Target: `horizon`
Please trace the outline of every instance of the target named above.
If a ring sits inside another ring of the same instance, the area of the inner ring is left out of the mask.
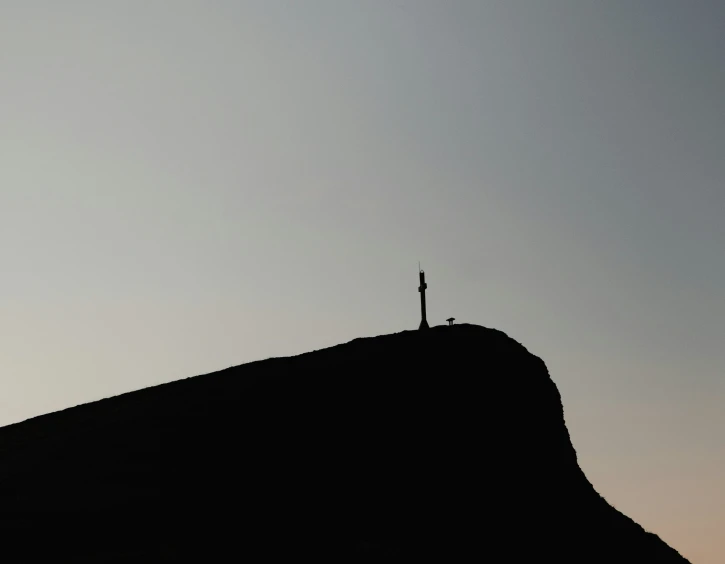
[[[185,376],[178,379],[153,384],[144,387],[127,390],[113,395],[95,399],[79,404],[64,406],[57,410],[38,414],[26,419],[10,423],[0,426],[0,431],[5,427],[20,424],[31,419],[41,417],[99,401],[145,390],[154,387],[191,378],[201,377],[232,369],[239,368],[252,363],[262,362],[268,360],[284,358],[290,358],[310,353],[345,345],[359,339],[364,339],[382,337],[386,337],[408,332],[419,332],[420,328],[409,328],[382,334],[359,336],[340,342],[327,345],[323,347],[294,354],[253,359],[244,362],[240,364],[232,365],[216,369],[212,371]],[[509,335],[493,327],[488,327],[474,323],[455,323],[456,326],[469,326],[480,327],[488,330],[499,331],[514,341],[518,342]],[[447,327],[450,325],[446,324],[431,325],[428,330]],[[524,342],[519,344],[526,349]],[[531,351],[527,351],[532,355]]]
[[[98,4],[89,0],[18,2],[0,2],[0,233],[3,243],[0,378],[0,426],[123,393],[268,358],[295,355],[359,338],[416,328],[421,321],[416,262],[425,269],[427,318],[433,326],[449,318],[499,329],[543,360],[561,394],[567,427],[584,473],[608,502],[697,564],[717,564],[725,559],[725,508],[724,381],[725,302],[722,298],[725,179],[725,68],[724,5],[716,2],[555,0],[545,2],[398,0],[308,0],[228,0]]]

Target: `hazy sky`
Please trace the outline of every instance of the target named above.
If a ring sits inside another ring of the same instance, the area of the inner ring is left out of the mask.
[[[725,2],[673,0],[378,0],[156,0],[0,0],[0,424],[257,359],[301,353],[365,336],[418,328],[417,260],[427,272],[429,322],[441,325],[447,317],[501,329],[544,359],[563,396],[565,416],[581,465],[600,494],[697,564],[721,564],[725,559],[725,303],[725,221]]]

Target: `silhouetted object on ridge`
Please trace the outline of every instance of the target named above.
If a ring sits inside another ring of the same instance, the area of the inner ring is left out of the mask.
[[[418,290],[421,295],[421,311],[422,319],[418,330],[426,329],[430,328],[429,327],[426,315],[426,310],[425,291],[427,287],[425,280],[424,270],[419,270],[419,276],[420,284]]]
[[[452,317],[447,319],[449,326],[452,326],[453,325],[453,321],[456,319]]]

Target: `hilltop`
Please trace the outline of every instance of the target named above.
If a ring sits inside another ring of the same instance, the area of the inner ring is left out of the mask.
[[[595,490],[581,470],[565,424],[561,397],[542,360],[500,331],[464,324],[365,338],[296,356],[258,361],[141,390],[52,413],[0,429],[0,525],[3,531],[2,561],[168,562],[195,558],[201,560],[308,558],[355,562],[473,559],[496,562],[614,563],[681,564],[688,562],[660,539],[609,505]]]

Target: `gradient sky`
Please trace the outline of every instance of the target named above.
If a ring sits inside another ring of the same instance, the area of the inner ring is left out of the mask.
[[[725,562],[725,303],[722,290],[725,277],[725,2],[699,0],[445,0],[218,0],[116,1],[0,0],[0,425],[85,402],[258,359],[295,354],[367,336],[418,328],[417,260],[427,272],[429,321],[441,325],[447,317],[501,329],[544,359],[563,396],[567,424],[584,471],[608,501],[698,564]]]

